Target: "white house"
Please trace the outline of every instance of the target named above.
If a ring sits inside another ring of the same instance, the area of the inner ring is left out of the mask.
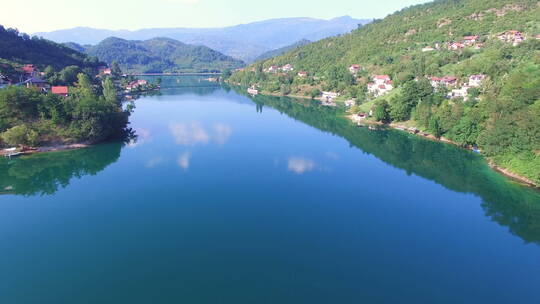
[[[372,94],[376,97],[382,96],[383,95],[387,93],[393,89],[393,83],[389,75],[376,75],[374,76],[373,77],[373,82],[368,83],[368,92]]]
[[[294,67],[292,65],[288,64],[287,64],[283,66],[282,69],[285,72],[293,71],[294,69]]]
[[[271,66],[266,70],[270,73],[277,73],[279,69],[279,67],[277,66]]]
[[[478,35],[474,35],[472,36],[465,36],[463,40],[463,44],[468,46],[472,46],[478,41],[480,37]]]
[[[441,86],[444,86],[448,88],[457,85],[457,78],[453,76],[445,76],[441,78],[439,77],[430,77],[430,80],[432,87],[437,88]]]
[[[469,77],[469,81],[468,85],[471,87],[479,87],[484,79],[486,78],[486,75],[480,74],[476,74],[478,75],[472,75]]]
[[[349,70],[351,74],[355,74],[356,75],[361,69],[360,65],[356,64],[354,64],[349,67]]]
[[[470,87],[466,85],[465,85],[460,88],[454,89],[450,92],[448,93],[448,97],[454,99],[459,98],[463,98],[466,102],[468,99],[468,91]]]
[[[516,30],[509,30],[497,36],[501,41],[508,43],[512,43],[513,46],[516,46],[525,41],[525,38],[522,33]]]

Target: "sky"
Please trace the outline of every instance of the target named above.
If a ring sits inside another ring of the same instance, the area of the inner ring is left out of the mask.
[[[411,5],[428,2],[428,0],[23,0],[1,0],[0,11],[0,24],[9,27],[17,28],[23,32],[31,33],[69,28],[81,26],[115,30],[122,29],[134,30],[144,28],[181,27],[218,27],[234,25],[275,18],[296,17],[310,17],[328,19],[345,15],[360,19],[381,18],[395,11]]]

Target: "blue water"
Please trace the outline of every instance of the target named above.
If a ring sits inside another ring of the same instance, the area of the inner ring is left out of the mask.
[[[516,184],[489,169],[481,157],[454,147],[424,140],[396,131],[373,131],[356,127],[340,117],[338,112],[309,102],[258,96],[254,100],[230,90],[212,87],[166,89],[161,96],[144,97],[136,101],[136,108],[130,120],[139,138],[127,144],[108,143],[82,150],[38,155],[9,162],[0,160],[0,185],[5,191],[0,197],[0,303],[427,303],[540,303],[540,193]]]

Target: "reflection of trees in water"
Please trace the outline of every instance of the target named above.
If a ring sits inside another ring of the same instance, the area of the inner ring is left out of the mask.
[[[216,77],[214,76],[204,76],[198,75],[200,76],[148,76],[143,78],[153,83],[157,82],[157,78],[161,78],[161,95],[173,95],[194,94],[202,96],[212,94],[221,88],[219,83],[206,80],[210,77]]]
[[[540,192],[508,181],[505,177],[492,171],[487,165],[483,158],[468,151],[449,145],[435,142],[402,132],[391,130],[374,131],[357,127],[342,117],[339,109],[324,107],[313,101],[294,101],[290,99],[259,95],[253,98],[257,106],[257,112],[262,109],[262,104],[269,106],[295,119],[324,131],[344,137],[349,143],[395,167],[405,170],[409,174],[414,174],[436,182],[453,191],[476,194],[483,199],[482,207],[490,218],[502,225],[509,227],[511,233],[518,235],[525,241],[540,244]]]
[[[61,187],[65,187],[69,185],[71,179],[78,178],[88,175],[94,175],[103,170],[109,165],[117,161],[120,155],[122,143],[107,143],[84,149],[38,154],[11,160],[0,160],[0,192],[24,195],[36,195],[53,194]]]
[[[192,95],[205,96],[213,94],[220,89],[219,85],[215,87],[194,87],[172,88],[164,88],[160,91],[160,95],[164,96],[177,95],[175,96],[188,95]]]

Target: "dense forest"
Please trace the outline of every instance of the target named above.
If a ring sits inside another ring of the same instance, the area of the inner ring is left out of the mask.
[[[36,37],[32,37],[23,33],[19,33],[16,29],[6,28],[0,25],[0,57],[3,61],[21,65],[26,64],[33,64],[43,68],[50,65],[56,69],[61,69],[67,66],[74,65],[82,68],[95,67],[100,65],[99,59],[89,56],[65,46],[55,43],[51,41]]]
[[[132,41],[111,37],[94,46],[87,48],[86,52],[92,56],[96,56],[109,63],[116,61],[119,63],[123,70],[130,72],[158,73],[167,72],[217,72],[228,69],[234,69],[244,65],[242,61],[233,58],[222,54],[207,47],[190,45],[168,38],[158,38],[142,41]]]
[[[231,76],[229,81],[247,86],[255,85],[263,92],[317,97],[322,90],[340,93],[342,99],[355,99],[357,104],[351,112],[372,112],[375,121],[406,123],[437,136],[448,138],[463,146],[478,146],[481,151],[497,164],[540,184],[540,80],[540,3],[535,0],[439,0],[430,3],[407,8],[358,29],[350,34],[326,39],[301,47],[279,57],[257,63],[246,69]],[[454,76],[458,83],[466,83],[471,75],[486,75],[480,86],[469,89],[467,98],[448,98],[449,89],[433,87],[428,77]],[[366,89],[373,75],[389,75],[395,88],[386,95],[375,96]],[[519,31],[525,39],[519,43],[509,43],[498,36],[509,30]],[[290,64],[295,68],[292,72],[268,73],[268,67]],[[474,46],[459,45],[466,36],[478,36]],[[356,75],[348,70],[354,63],[361,67]],[[307,71],[309,76],[300,77],[296,71]],[[458,42],[457,48],[446,47]]]

